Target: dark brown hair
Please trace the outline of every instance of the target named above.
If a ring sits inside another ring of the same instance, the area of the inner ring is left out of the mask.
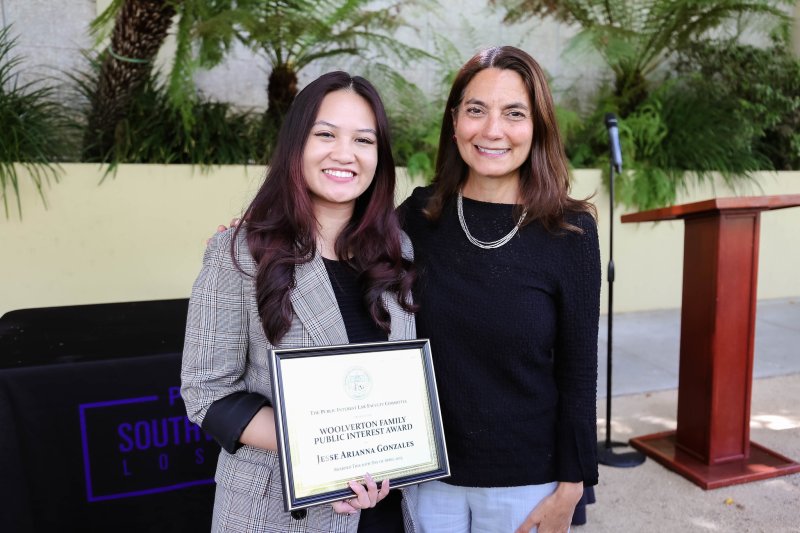
[[[532,107],[533,137],[529,156],[520,168],[520,192],[522,203],[515,218],[524,210],[529,211],[524,224],[539,220],[549,229],[561,228],[580,232],[579,228],[567,222],[564,216],[566,212],[584,212],[595,213],[594,205],[584,200],[577,200],[569,197],[570,179],[567,160],[557,124],[552,96],[544,73],[536,61],[524,51],[509,45],[487,49],[473,56],[459,71],[452,86],[443,116],[433,184],[433,193],[425,209],[427,217],[435,221],[440,217],[446,202],[455,196],[467,178],[468,168],[453,141],[454,130],[453,117],[461,103],[467,86],[476,75],[483,70],[491,68],[512,70],[520,75],[527,90]]]
[[[409,312],[415,311],[410,294],[414,277],[411,263],[402,257],[400,227],[394,209],[395,168],[390,146],[388,122],[383,104],[375,88],[364,78],[338,71],[322,75],[303,89],[297,96],[282,124],[266,178],[244,215],[248,247],[258,266],[256,277],[256,297],[259,312],[266,336],[273,345],[277,344],[289,329],[294,314],[289,293],[294,286],[294,270],[296,265],[311,261],[316,251],[316,221],[302,166],[303,155],[308,137],[315,121],[322,101],[327,94],[341,90],[353,91],[367,102],[375,115],[377,127],[377,150],[378,160],[373,181],[363,194],[357,198],[351,219],[338,236],[335,247],[338,258],[347,261],[358,272],[366,306],[375,323],[389,333],[391,323],[389,314],[381,298],[384,291],[395,292],[402,307]]]

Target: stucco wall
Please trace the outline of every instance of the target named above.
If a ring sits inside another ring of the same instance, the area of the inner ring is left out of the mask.
[[[406,30],[397,35],[398,39],[439,56],[436,40],[441,36],[451,41],[457,51],[456,67],[477,50],[490,45],[509,44],[521,46],[533,54],[554,80],[554,89],[579,99],[592,89],[603,72],[591,58],[583,58],[578,65],[562,58],[562,53],[575,29],[551,21],[531,22],[515,26],[502,25],[500,11],[490,8],[486,0],[461,0],[455,10],[452,2],[442,1],[440,9],[406,8],[402,14],[417,28],[416,32]],[[86,68],[81,52],[93,46],[86,30],[91,20],[109,4],[111,0],[0,0],[0,24],[13,24],[13,33],[18,36],[17,53],[27,57],[26,68],[19,74],[22,82],[40,80],[47,75],[66,98],[70,97],[66,85],[56,83],[55,79],[66,80],[64,73]],[[196,73],[197,88],[208,98],[229,102],[244,108],[262,108],[266,106],[266,87],[269,68],[264,58],[240,45],[234,45],[225,62],[213,69]],[[443,74],[432,62],[418,62],[406,67],[395,65],[405,77],[427,91],[440,90]],[[314,63],[300,73],[301,87],[322,73],[337,68],[363,74],[364,64],[348,58],[335,58]],[[175,42],[169,37],[156,62],[162,67],[170,65]]]
[[[222,167],[205,174],[188,166],[122,165],[117,175],[98,185],[102,172],[95,164],[64,165],[65,174],[60,182],[47,190],[48,209],[43,208],[27,178],[22,177],[23,217],[0,220],[0,313],[20,308],[188,297],[192,282],[200,269],[205,240],[220,223],[225,223],[244,208],[263,177],[263,168]],[[681,275],[683,252],[683,222],[619,224],[620,209],[615,214],[615,312],[679,307],[681,299]],[[762,213],[759,299],[800,296],[800,247],[796,246],[800,217],[800,208]],[[601,191],[599,170],[578,170],[573,195],[582,197],[599,191],[594,199],[598,207],[603,270],[608,260],[608,196]],[[761,192],[755,188],[741,190],[745,194],[775,194],[800,193],[800,172],[760,175]],[[706,186],[681,197],[681,202],[713,198],[714,192]],[[414,184],[403,178],[398,189],[398,199],[405,198]],[[731,196],[731,192],[717,184],[716,196]]]
[[[418,29],[417,33],[406,31],[397,37],[437,55],[436,40],[440,35],[452,42],[462,61],[478,49],[494,44],[510,44],[520,46],[530,52],[550,75],[557,98],[580,102],[591,92],[598,82],[610,75],[596,57],[562,53],[577,29],[550,21],[532,21],[512,26],[502,25],[499,10],[490,8],[487,0],[461,0],[457,3],[441,0],[441,9],[407,9],[404,14]],[[75,73],[86,66],[82,53],[93,45],[87,33],[88,23],[109,4],[110,0],[0,0],[0,24],[11,24],[19,42],[16,52],[27,57],[24,70],[20,72],[19,81],[23,83],[46,78],[61,92],[63,98],[70,98],[65,73]],[[199,90],[210,98],[249,108],[263,108],[266,104],[266,83],[269,70],[264,60],[242,46],[234,46],[232,53],[222,65],[211,70],[198,73],[196,79]],[[406,77],[428,91],[440,89],[442,73],[431,64],[419,63],[400,69]],[[342,58],[316,63],[301,73],[300,82],[301,87],[323,72],[337,68],[361,72],[363,67]],[[795,18],[793,26],[793,48],[800,57],[800,0],[787,9]],[[169,40],[159,56],[159,65],[168,65],[174,48]]]

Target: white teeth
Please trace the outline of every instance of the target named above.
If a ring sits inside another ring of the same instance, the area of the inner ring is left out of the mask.
[[[342,171],[329,169],[325,169],[324,172],[338,178],[350,178],[354,177],[355,173],[348,171]]]
[[[490,149],[477,146],[478,151],[491,155],[500,155],[507,152],[509,150],[507,149]]]

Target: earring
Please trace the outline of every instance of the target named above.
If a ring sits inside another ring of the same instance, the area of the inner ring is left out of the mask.
[[[456,136],[454,133],[452,136],[452,139],[455,143],[456,141]]]

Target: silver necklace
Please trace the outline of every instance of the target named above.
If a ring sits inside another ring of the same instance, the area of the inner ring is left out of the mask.
[[[523,212],[515,226],[507,235],[497,240],[489,242],[485,242],[477,239],[471,235],[467,227],[463,212],[463,195],[461,190],[459,190],[457,198],[457,208],[458,216],[461,227],[469,241],[474,245],[483,249],[494,249],[502,246],[511,240],[518,231],[527,214],[527,210]]]

